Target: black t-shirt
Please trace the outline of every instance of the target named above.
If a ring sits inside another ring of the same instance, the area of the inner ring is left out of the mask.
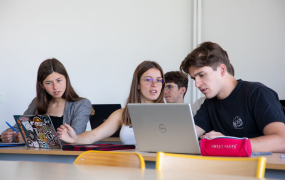
[[[272,122],[285,122],[285,117],[283,111],[283,106],[280,104],[278,96],[276,92],[262,84],[257,82],[250,82],[238,80],[238,84],[232,92],[227,98],[220,100],[216,97],[210,99],[206,99],[197,113],[194,118],[195,124],[207,132],[214,130],[221,133],[226,136],[245,137],[252,138],[264,135],[263,134],[263,130],[265,126]]]
[[[61,117],[54,116],[50,116],[52,122],[56,132],[57,130],[57,128],[60,127],[61,124],[62,126],[63,122],[63,116]]]

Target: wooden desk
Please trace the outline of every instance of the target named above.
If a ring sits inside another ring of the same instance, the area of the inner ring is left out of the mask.
[[[66,163],[73,163],[76,157],[84,151],[64,151],[60,149],[45,149],[33,148],[29,148],[22,146],[24,147],[10,147],[0,148],[0,154],[1,155],[9,154],[13,156],[16,154],[21,155],[44,155],[55,156],[56,159],[60,156],[74,156],[74,158],[70,161],[72,162],[63,162],[59,161],[57,162]],[[285,159],[280,158],[281,153],[274,153],[271,155],[265,155],[264,157],[268,158],[267,159],[266,169],[285,170]],[[156,161],[156,153],[141,152],[137,150],[120,150],[118,151],[125,152],[137,152],[141,154],[146,161]],[[55,162],[53,161],[37,161],[40,162]],[[0,160],[11,160],[9,159],[2,159],[1,156],[0,156]],[[30,159],[19,159],[26,161]],[[20,160],[18,159],[10,159],[13,160]]]
[[[72,164],[50,163],[18,161],[0,161],[0,169],[1,179],[18,180],[39,180],[37,179],[46,180],[73,179],[109,179],[124,180],[128,179],[155,180],[157,179],[162,180],[167,180],[180,179],[178,180],[190,179],[209,180],[207,179],[216,180],[214,179],[220,180],[224,179],[237,180],[256,180],[259,178],[240,176],[235,176],[212,174],[193,173],[185,172],[164,172],[160,175],[158,171],[151,169],[147,169],[143,170],[134,168],[108,167],[104,166],[76,165]]]
[[[20,146],[22,147],[6,147],[0,148],[0,160],[24,161],[46,162],[68,163],[73,163],[77,156],[84,152],[85,151],[64,151],[60,149],[48,149],[32,148],[28,148],[24,146]],[[119,151],[126,152],[137,152],[141,154],[144,157],[145,161],[151,161],[155,163],[156,159],[156,153],[139,152],[138,150],[121,150]]]
[[[41,149],[37,148],[17,147],[7,147],[5,148],[0,148],[0,160],[5,161],[23,161],[44,162],[63,163],[67,163],[72,164],[79,154],[85,151],[65,151],[58,149]],[[265,177],[276,178],[285,177],[285,159],[280,158],[281,153],[274,153],[271,155],[266,155],[267,159],[267,163],[266,168]],[[119,150],[125,152],[137,152],[141,154],[144,158],[146,162],[146,168],[151,169],[155,169],[156,153],[139,152],[138,150]]]
[[[284,170],[285,170],[285,158],[281,158],[280,156],[281,154],[285,154],[285,153],[274,153],[271,155],[264,155],[262,156],[267,158],[266,169]],[[256,157],[255,155],[254,157]]]
[[[84,151],[63,151],[59,149],[47,149],[31,148],[27,148],[23,146],[19,146],[21,147],[1,147],[0,150],[0,160],[24,161],[45,162],[69,163],[73,163],[77,156],[83,152]],[[104,143],[121,144],[120,139],[119,137],[109,137],[98,142],[96,142],[101,144]]]

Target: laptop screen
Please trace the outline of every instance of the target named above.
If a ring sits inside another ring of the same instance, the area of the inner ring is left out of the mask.
[[[285,100],[280,100],[280,102],[285,108]]]
[[[102,123],[106,121],[111,114],[115,111],[119,109],[121,109],[121,104],[93,104],[92,106],[95,112],[95,114],[90,117],[90,124],[92,129],[94,129],[101,125]],[[116,133],[111,136],[112,137],[119,137],[120,129],[119,129]]]

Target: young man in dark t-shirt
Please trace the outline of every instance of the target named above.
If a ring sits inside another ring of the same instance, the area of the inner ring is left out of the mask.
[[[268,151],[277,152],[285,152],[285,117],[283,112],[283,108],[279,101],[277,93],[271,89],[260,83],[254,82],[249,82],[241,80],[236,80],[233,75],[234,69],[229,60],[227,53],[218,44],[210,42],[204,42],[189,54],[181,64],[180,69],[186,73],[190,74],[191,78],[195,80],[195,85],[207,98],[202,105],[194,117],[198,136],[202,138],[213,138],[219,136],[227,136],[246,137],[250,138],[253,152],[264,152]]]

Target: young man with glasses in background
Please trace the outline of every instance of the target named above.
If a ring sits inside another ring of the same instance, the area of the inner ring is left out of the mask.
[[[165,99],[167,103],[184,103],[184,97],[187,91],[188,81],[188,77],[186,74],[182,73],[179,71],[170,71],[172,72],[167,72],[165,75]]]
[[[165,74],[165,89],[164,93],[166,102],[169,103],[184,103],[184,97],[187,91],[188,83],[188,78],[187,74],[183,73],[179,71],[170,71]],[[197,111],[203,103],[205,99],[205,97],[203,97],[199,99],[191,106],[193,115],[195,115]]]

